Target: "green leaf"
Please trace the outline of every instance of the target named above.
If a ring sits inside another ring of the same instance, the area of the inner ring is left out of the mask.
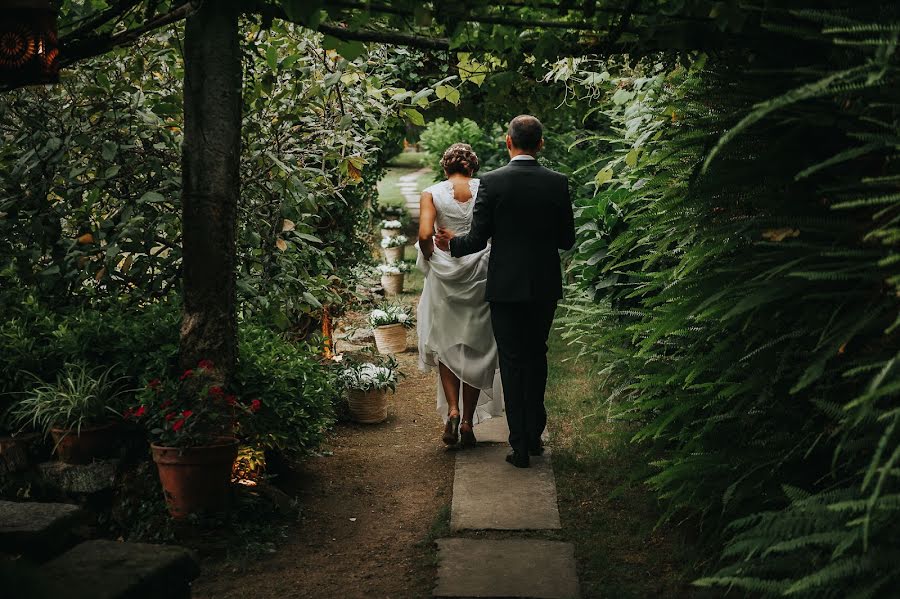
[[[630,167],[635,167],[637,164],[640,151],[639,149],[633,149],[629,151],[625,158],[626,165]]]
[[[597,173],[595,177],[595,182],[597,186],[599,186],[611,180],[613,176],[613,171],[609,168],[605,168]]]
[[[425,126],[425,121],[424,116],[418,110],[410,108],[406,108],[404,112],[412,123],[419,126]]]
[[[149,191],[144,193],[139,200],[140,203],[156,203],[165,201],[165,197],[161,194],[155,191]]]
[[[270,45],[267,50],[266,57],[267,63],[270,69],[275,70],[278,64],[277,47]]]
[[[112,161],[115,157],[117,153],[118,149],[118,145],[114,142],[109,141],[105,141],[102,145],[102,158],[108,161]]]

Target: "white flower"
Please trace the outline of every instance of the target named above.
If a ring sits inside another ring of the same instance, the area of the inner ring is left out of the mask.
[[[388,314],[385,310],[377,309],[371,312],[370,317],[372,319],[381,319],[388,318]]]
[[[400,323],[404,323],[408,320],[409,316],[405,313],[401,313],[397,315],[397,318]]]
[[[398,235],[394,237],[383,237],[381,241],[381,247],[386,249],[393,247],[401,247],[405,246],[408,242],[408,238],[403,235]]]
[[[401,229],[402,225],[401,221],[395,219],[393,220],[383,220],[381,223],[381,229]]]
[[[398,275],[402,274],[401,268],[393,264],[382,264],[378,266],[379,271],[384,275]]]

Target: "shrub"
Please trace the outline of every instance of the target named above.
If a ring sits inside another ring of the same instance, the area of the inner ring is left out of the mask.
[[[508,157],[504,142],[504,136],[501,125],[491,125],[487,132],[471,119],[464,119],[452,123],[443,118],[439,118],[429,123],[422,133],[420,140],[425,151],[427,164],[432,170],[436,180],[444,179],[444,174],[440,162],[444,151],[451,145],[455,143],[466,143],[470,145],[478,156],[483,172],[504,164]]]
[[[245,441],[269,449],[276,449],[288,455],[298,456],[317,445],[334,420],[334,404],[342,397],[334,365],[323,363],[319,349],[310,345],[293,343],[261,326],[245,324],[240,328],[240,357],[237,371],[239,394],[246,401],[261,399],[261,406],[254,418],[247,421],[242,430]]]

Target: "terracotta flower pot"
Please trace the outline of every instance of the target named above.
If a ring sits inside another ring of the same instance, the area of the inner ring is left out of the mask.
[[[387,297],[393,297],[402,294],[404,282],[404,273],[398,274],[383,274],[381,277],[381,284]]]
[[[388,237],[390,238],[395,237],[400,234],[400,229],[386,229],[382,228],[381,233],[382,237]]]
[[[96,458],[108,457],[117,449],[119,428],[114,422],[103,426],[89,427],[82,426],[80,430],[74,429],[51,428],[50,433],[53,440],[56,454],[61,461],[71,464],[89,464]]]
[[[391,354],[404,352],[407,348],[407,336],[405,327],[398,323],[374,328],[374,334],[378,351],[382,354]]]
[[[383,251],[385,258],[386,263],[391,264],[389,263],[397,262],[402,260],[405,248],[401,246],[402,247],[397,247],[383,248]]]
[[[225,507],[228,497],[233,465],[238,453],[238,443],[236,439],[223,438],[219,444],[205,446],[182,448],[151,445],[153,458],[156,463],[169,513],[173,518],[180,519],[192,513],[203,510],[216,510]]]
[[[388,402],[386,390],[379,390],[367,391],[351,390],[349,393],[348,401],[351,418],[356,422],[366,424],[373,424],[382,422],[387,419],[388,413]]]

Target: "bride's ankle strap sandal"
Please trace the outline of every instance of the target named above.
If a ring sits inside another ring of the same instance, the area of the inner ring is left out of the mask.
[[[457,444],[459,435],[460,419],[459,414],[454,416],[450,416],[446,424],[442,438],[443,443],[447,445],[453,445]]]
[[[475,447],[477,443],[477,440],[474,434],[472,421],[467,420],[463,420],[461,424],[467,425],[467,430],[460,430],[460,442],[461,446],[466,448]]]

